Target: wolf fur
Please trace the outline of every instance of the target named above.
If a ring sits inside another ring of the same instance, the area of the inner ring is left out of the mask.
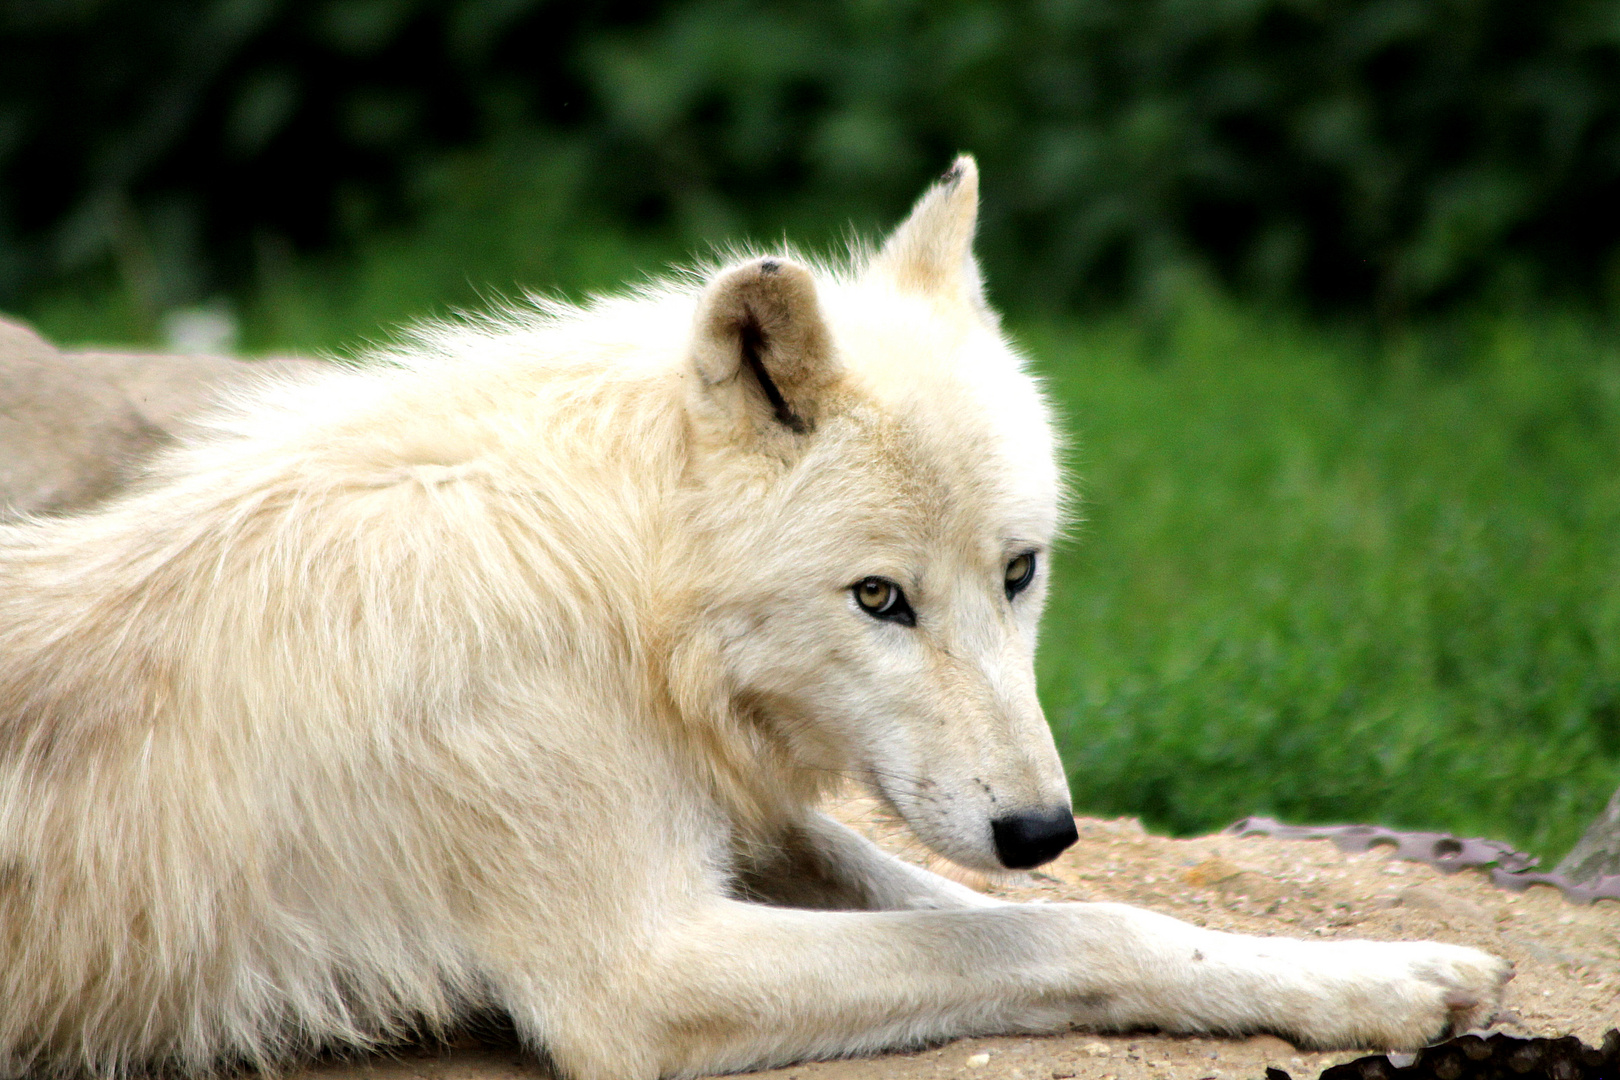
[[[243,399],[165,459],[145,485],[90,514],[0,527],[0,1063],[4,1072],[113,1075],[155,1067],[201,1072],[446,1027],[476,1008],[504,1010],[527,1043],[581,1080],[689,1075],[992,1032],[1152,1026],[1173,1031],[1273,1031],[1310,1045],[1413,1046],[1489,1006],[1505,970],[1494,957],[1451,945],[1259,939],[1216,933],[1124,905],[1006,905],[888,856],[814,808],[846,776],[874,790],[933,850],[971,868],[1001,865],[1004,822],[1069,820],[1065,777],[1036,698],[1031,662],[1061,495],[1049,409],[986,307],[972,253],[978,176],[963,158],[881,248],[832,271],[782,256],[755,257],[625,298],[436,328],[365,367],[281,380]],[[910,614],[869,610],[893,585]]]

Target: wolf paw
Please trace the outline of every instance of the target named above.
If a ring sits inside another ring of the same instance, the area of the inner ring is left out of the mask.
[[[1324,1047],[1368,1047],[1382,1049],[1411,1049],[1484,1023],[1499,1000],[1503,986],[1513,976],[1510,963],[1474,948],[1430,942],[1394,943],[1346,941],[1323,943],[1334,952],[1333,961],[1315,968],[1325,991],[1296,1035],[1308,1044]]]

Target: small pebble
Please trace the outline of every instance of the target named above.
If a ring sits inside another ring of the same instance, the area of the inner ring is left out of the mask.
[[[965,1062],[966,1066],[975,1068],[984,1066],[988,1064],[991,1056],[985,1052],[981,1052],[968,1056]]]

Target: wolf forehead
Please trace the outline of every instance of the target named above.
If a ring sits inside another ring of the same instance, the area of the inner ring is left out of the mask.
[[[974,309],[941,312],[936,305],[862,281],[822,280],[818,289],[846,392],[819,432],[822,446],[811,448],[803,464],[812,469],[840,470],[857,454],[874,484],[893,486],[896,497],[945,521],[966,514],[994,519],[1008,540],[1045,540],[1060,528],[1064,496],[1058,460],[1060,447],[1050,409],[1024,358],[1008,344],[998,326]]]

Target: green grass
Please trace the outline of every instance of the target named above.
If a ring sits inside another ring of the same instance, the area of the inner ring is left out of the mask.
[[[1475,319],[1387,340],[1228,306],[1192,289],[1172,316],[1147,325],[1126,316],[1022,328],[1072,429],[1083,520],[1061,555],[1039,664],[1044,698],[1083,812],[1141,815],[1151,827],[1185,833],[1213,829],[1257,811],[1300,822],[1363,821],[1495,837],[1556,859],[1620,782],[1620,353],[1595,321],[1544,315]],[[247,348],[345,352],[409,318],[535,287],[582,292],[655,269],[674,244],[578,224],[585,195],[566,189],[567,170],[536,146],[522,162],[451,162],[423,200],[431,208],[414,234],[372,233],[346,261],[272,263],[240,310]],[[113,290],[43,297],[27,315],[63,342],[149,340],[155,329]]]
[[[1083,521],[1061,556],[1039,664],[1046,707],[1067,761],[1078,808],[1095,813],[1140,815],[1152,826],[1184,833],[1214,829],[1255,811],[1299,822],[1362,821],[1497,837],[1552,859],[1569,847],[1620,781],[1620,351],[1579,320],[1503,318],[1380,344],[1199,300],[1152,334],[1122,319],[1027,334],[1074,433]]]

